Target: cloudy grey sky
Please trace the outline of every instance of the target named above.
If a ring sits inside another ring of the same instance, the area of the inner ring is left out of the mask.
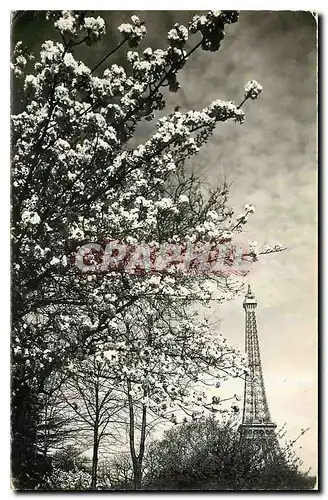
[[[298,12],[245,12],[240,13],[240,22],[226,28],[226,37],[219,52],[212,54],[201,52],[195,52],[180,76],[181,92],[167,95],[169,110],[179,103],[183,110],[202,108],[215,99],[241,100],[244,84],[251,79],[259,80],[264,89],[258,101],[246,103],[245,108],[247,119],[244,125],[224,124],[218,128],[207,147],[203,149],[193,163],[210,183],[220,182],[224,178],[231,182],[231,204],[238,214],[246,203],[255,204],[256,211],[246,228],[249,238],[262,243],[282,243],[289,247],[288,252],[263,257],[249,279],[258,300],[258,326],[265,380],[272,417],[279,427],[286,422],[290,439],[295,437],[302,428],[311,427],[299,444],[303,447],[297,450],[306,467],[312,466],[314,473],[317,469],[317,279],[316,271],[317,255],[317,209],[316,108],[316,22],[310,13]],[[165,48],[166,31],[176,22],[189,22],[191,12],[139,12],[139,16],[146,21],[149,34],[145,46]],[[242,307],[243,297],[212,311],[221,321],[221,330],[232,342],[244,346],[244,315]],[[102,12],[108,24],[108,34],[101,46],[91,50],[84,60],[95,59],[94,51],[102,53],[118,41],[117,25],[128,20],[129,12]],[[29,39],[36,45],[50,34],[40,18],[31,18],[31,22],[19,25],[13,37]],[[139,139],[143,139],[154,127],[150,124],[141,129]],[[241,394],[243,387],[239,381],[236,387]]]

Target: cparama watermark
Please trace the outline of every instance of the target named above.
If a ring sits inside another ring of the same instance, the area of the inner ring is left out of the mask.
[[[229,241],[214,244],[210,243],[205,244],[187,242],[177,243],[149,243],[129,244],[114,240],[107,240],[102,243],[91,242],[80,246],[72,256],[71,262],[83,273],[127,273],[133,275],[143,275],[155,273],[171,273],[178,272],[184,274],[197,275],[220,276],[240,275],[244,276],[248,274],[252,265],[257,259],[253,249],[247,242],[239,240]]]

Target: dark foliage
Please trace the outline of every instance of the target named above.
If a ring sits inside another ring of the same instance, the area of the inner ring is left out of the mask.
[[[144,485],[142,489],[151,490],[276,490],[309,490],[314,488],[315,478],[299,470],[290,458],[290,454],[285,452],[279,453],[265,459],[259,449],[251,444],[240,446],[239,434],[235,425],[226,424],[222,425],[212,418],[186,423],[165,433],[164,438],[160,441],[153,442],[148,451]]]

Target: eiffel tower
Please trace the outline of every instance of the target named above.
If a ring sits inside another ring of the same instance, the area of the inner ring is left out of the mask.
[[[245,350],[248,357],[248,365],[249,373],[245,376],[244,399],[242,423],[239,428],[241,443],[252,440],[252,444],[260,447],[267,457],[279,453],[279,446],[275,431],[276,424],[272,422],[268,405],[263,376],[261,362],[255,309],[256,311],[257,302],[249,284],[248,289],[243,305],[245,312]]]

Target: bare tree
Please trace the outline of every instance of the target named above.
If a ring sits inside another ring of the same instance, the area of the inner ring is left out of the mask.
[[[74,427],[75,435],[75,439],[82,439],[85,447],[85,452],[92,447],[92,472],[91,489],[96,489],[97,485],[97,476],[100,446],[105,440],[118,441],[119,428],[126,404],[110,379],[106,377],[107,365],[94,355],[88,359],[79,363],[75,363],[71,368],[71,373],[62,388],[62,400],[66,403],[65,413],[71,415],[71,421],[70,428]]]

